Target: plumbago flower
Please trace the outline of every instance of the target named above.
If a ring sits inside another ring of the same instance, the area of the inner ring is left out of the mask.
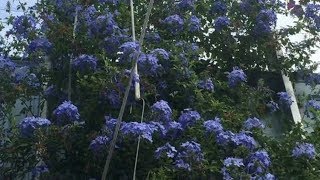
[[[94,72],[96,70],[97,66],[97,58],[91,55],[81,55],[75,59],[72,63],[73,68],[82,73],[89,72]]]
[[[151,54],[141,54],[139,57],[138,62],[139,68],[142,73],[147,75],[151,75],[154,76],[158,74],[159,70],[162,66],[158,63],[159,61],[157,57]]]
[[[80,115],[78,111],[78,108],[69,101],[65,101],[60,105],[53,111],[53,114],[56,120],[56,123],[59,125],[63,125],[78,121],[79,121],[80,117]]]
[[[201,22],[199,18],[197,16],[193,15],[192,15],[189,20],[189,26],[188,24],[189,28],[189,31],[192,32],[196,32],[200,30],[201,26]]]
[[[276,25],[277,18],[276,13],[272,10],[266,10],[264,9],[260,11],[256,19],[256,23],[254,31],[257,36],[268,34],[272,32],[272,28],[271,27]]]
[[[270,158],[268,154],[265,150],[261,150],[250,154],[246,161],[246,167],[248,170],[250,174],[256,175],[260,175],[266,172],[268,168],[271,164],[271,162]]]
[[[113,14],[109,12],[107,12],[103,15],[100,15],[95,18],[87,23],[88,31],[88,36],[92,38],[110,36],[118,30],[120,30],[119,29],[118,25],[114,19]]]
[[[151,54],[152,54],[152,55],[165,60],[169,60],[169,53],[165,50],[161,48],[157,48],[153,50],[149,53]]]
[[[122,53],[120,57],[120,62],[122,63],[127,62],[131,62],[132,59],[136,53],[140,52],[140,46],[138,42],[126,42],[120,46],[120,50]]]
[[[180,0],[177,5],[179,7],[177,8],[184,9],[193,9],[194,7],[194,5],[197,0]]]
[[[200,120],[201,116],[200,115],[197,111],[193,111],[189,109],[187,109],[186,112],[182,113],[179,118],[178,120],[181,124],[183,128],[186,128],[193,125],[199,120]]]
[[[279,101],[280,105],[281,105],[286,108],[290,107],[293,102],[293,100],[292,100],[290,95],[286,92],[278,92],[277,94],[279,97]]]
[[[257,147],[257,143],[254,139],[254,138],[250,136],[243,132],[242,132],[235,134],[231,139],[234,144],[238,146],[242,146],[248,148],[250,150],[252,150],[256,148]]]
[[[0,68],[1,72],[2,72],[12,73],[14,71],[16,67],[15,63],[11,61],[11,59],[3,57],[4,56],[0,56]]]
[[[130,135],[136,136],[136,137],[140,135],[143,138],[149,141],[149,142],[153,142],[152,138],[152,134],[158,129],[156,127],[146,123],[130,122],[122,124],[122,125],[120,129],[123,135]]]
[[[51,123],[48,119],[37,117],[26,117],[20,122],[19,126],[21,135],[24,137],[32,137],[35,130],[39,128],[43,128],[47,127],[51,125]]]
[[[151,109],[154,114],[155,114],[155,118],[160,121],[166,123],[170,121],[171,121],[172,111],[172,110],[168,104],[169,103],[163,100],[160,100],[152,105]]]
[[[89,146],[89,149],[96,155],[98,155],[103,152],[106,148],[108,143],[109,143],[110,139],[106,136],[97,136],[96,138],[92,140]]]
[[[177,152],[176,148],[169,143],[164,144],[166,145],[157,148],[155,152],[155,157],[158,159],[164,155],[168,158],[174,158],[178,151]]]
[[[292,156],[296,158],[302,157],[306,157],[310,159],[314,159],[316,155],[316,153],[314,145],[309,143],[299,143],[301,144],[297,144],[292,151]]]
[[[191,171],[191,164],[196,164],[200,163],[204,160],[204,156],[201,149],[201,145],[193,141],[188,141],[186,142],[181,144],[181,146],[182,150],[178,152],[175,162],[175,167],[177,168],[186,170]]]
[[[315,4],[309,3],[306,8],[306,10],[305,17],[311,21],[313,26],[318,30],[320,30],[320,4]]]
[[[12,25],[12,29],[7,32],[7,35],[11,35],[11,34],[16,36],[17,38],[18,39],[27,38],[31,32],[35,30],[36,24],[36,19],[33,17],[29,15],[21,15],[23,16],[18,16],[14,18]]]
[[[228,81],[229,87],[234,88],[232,87],[236,87],[239,83],[244,82],[248,81],[247,80],[247,77],[245,73],[244,74],[243,70],[237,67],[235,67],[234,66],[233,71],[229,72],[227,78],[228,76]]]
[[[225,159],[223,163],[224,167],[222,167],[221,172],[223,176],[223,179],[227,180],[231,180],[235,178],[231,176],[235,174],[238,175],[238,169],[243,167],[244,166],[243,159],[239,158],[238,158],[229,157]]]
[[[273,113],[277,111],[278,109],[279,111],[279,105],[273,101],[270,101],[270,102],[265,105],[269,108],[269,109],[271,113]]]
[[[49,53],[52,47],[52,42],[51,44],[47,38],[39,38],[37,39],[36,39],[30,42],[29,47],[28,45],[27,51],[28,53],[32,53],[41,51],[47,53]]]
[[[227,8],[226,4],[220,1],[215,1],[212,5],[210,12],[210,13],[223,16],[227,13]]]
[[[224,29],[224,28],[229,26],[231,22],[230,21],[228,17],[224,16],[221,16],[217,18],[214,22],[214,27],[217,32],[223,31],[221,30]]]
[[[254,128],[263,129],[265,126],[264,125],[258,118],[254,117],[252,118],[248,118],[244,123],[244,128],[247,130],[252,130]]]
[[[165,24],[168,31],[175,35],[176,34],[180,33],[183,29],[184,23],[184,21],[179,15],[175,14],[176,15],[172,15],[164,19],[163,22]]]
[[[216,117],[214,120],[209,120],[204,122],[204,126],[207,133],[212,133],[212,132],[216,134],[217,134],[223,131],[223,127],[222,126],[221,121],[220,119]]]
[[[198,83],[198,87],[201,89],[207,90],[211,92],[215,91],[214,90],[214,85],[211,79],[211,78],[206,79],[208,80],[202,80]]]

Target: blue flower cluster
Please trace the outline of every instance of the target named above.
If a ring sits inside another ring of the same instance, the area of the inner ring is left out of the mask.
[[[211,79],[212,78],[209,78],[205,80],[201,80],[198,84],[198,86],[200,89],[209,90],[207,91],[213,92],[214,90],[214,85]]]
[[[214,14],[222,16],[226,15],[227,11],[227,7],[225,3],[221,1],[215,1],[212,5],[210,12],[212,14]]]
[[[59,125],[64,125],[77,121],[79,121],[80,117],[80,115],[78,111],[78,108],[69,101],[65,101],[60,105],[53,111],[53,114],[56,120],[56,123]]]
[[[314,26],[317,30],[320,30],[320,4],[315,4],[309,3],[307,6],[305,16],[307,19],[311,20]]]
[[[172,115],[172,110],[168,104],[169,103],[163,100],[160,100],[152,105],[151,109],[152,111],[155,115],[155,119],[162,122],[166,123],[170,121],[171,121]]]
[[[249,130],[251,130],[255,128],[262,129],[265,127],[264,125],[258,118],[254,117],[252,118],[248,118],[244,123],[244,129]]]
[[[272,10],[268,10],[262,9],[257,16],[256,21],[256,23],[254,31],[257,36],[259,36],[271,33],[272,31],[271,27],[276,25],[277,18],[276,13]]]
[[[174,163],[176,168],[191,171],[191,164],[195,164],[200,163],[204,160],[204,156],[201,149],[201,145],[200,144],[193,141],[188,141],[186,142],[181,144],[181,146],[182,150],[178,152]]]
[[[292,156],[296,158],[301,157],[306,157],[310,159],[314,159],[316,155],[316,153],[314,145],[309,143],[299,143],[301,144],[297,144],[292,151]]]
[[[212,132],[216,134],[218,134],[223,131],[223,128],[221,124],[221,120],[217,117],[213,120],[209,120],[205,121],[203,125],[207,133],[212,133]]]
[[[163,22],[166,26],[168,30],[169,31],[173,34],[175,35],[176,34],[180,33],[183,29],[184,25],[184,21],[179,15],[175,14],[176,15],[172,15],[164,19]]]
[[[125,62],[131,62],[132,59],[136,53],[140,52],[140,46],[138,42],[126,42],[120,46],[120,50],[122,53],[122,55],[120,57],[120,62],[124,63]]]
[[[96,138],[92,140],[89,146],[89,149],[96,155],[98,155],[102,153],[106,148],[108,143],[109,143],[110,139],[106,136],[97,136]]]
[[[170,158],[174,158],[177,153],[177,152],[176,148],[169,143],[164,144],[166,145],[157,148],[155,152],[155,156],[158,160],[161,156],[162,158],[165,153],[166,157]]]
[[[42,128],[47,127],[51,125],[51,123],[48,119],[37,117],[26,117],[20,122],[19,126],[21,135],[24,137],[32,137],[35,130],[39,128]]]
[[[248,81],[247,80],[247,76],[246,75],[243,71],[243,70],[237,67],[235,67],[234,66],[233,71],[231,71],[228,75],[228,81],[229,87],[234,88],[232,87],[236,87],[239,83],[244,82]]]
[[[24,67],[16,68],[14,73],[13,74],[14,80],[16,84],[24,84],[28,86],[33,88],[37,88],[40,87],[40,82],[36,75],[35,74],[30,72],[30,68],[27,66],[22,66]]]
[[[199,113],[197,111],[193,111],[189,109],[188,109],[183,113],[181,114],[178,120],[179,124],[180,122],[183,128],[186,128],[193,125],[198,121],[199,121],[201,117]]]
[[[148,32],[150,33],[146,33],[145,38],[147,42],[154,43],[159,43],[161,41],[161,37],[160,37],[159,33],[153,32]]]
[[[231,22],[230,21],[228,17],[224,16],[219,16],[221,17],[216,18],[214,22],[214,25],[215,31],[219,32],[223,30],[225,28],[229,26]]]
[[[192,32],[198,32],[200,30],[201,26],[201,22],[199,18],[197,16],[193,15],[192,15],[189,20],[189,31]]]
[[[97,65],[97,58],[91,55],[87,55],[83,54],[85,55],[81,55],[78,57],[73,61],[72,62],[72,67],[76,70],[82,73],[92,72],[96,71]]]
[[[180,0],[177,5],[178,7],[178,8],[187,10],[188,9],[193,9],[195,4],[196,0]]]
[[[144,54],[144,53],[139,56],[138,61],[139,68],[143,74],[154,76],[158,74],[160,68],[162,67],[160,63],[159,65],[159,60],[156,55],[150,54]]]
[[[266,105],[269,109],[271,113],[273,113],[277,111],[278,109],[279,111],[279,107],[277,103],[273,101],[271,101],[266,104]]]
[[[15,70],[16,66],[14,62],[13,62],[8,58],[6,58],[2,56],[0,56],[0,68],[1,72],[4,72],[11,73]]]
[[[152,50],[150,54],[152,54],[152,55],[165,60],[169,60],[169,53],[165,50],[161,48],[157,48],[153,50]]]
[[[149,142],[153,142],[152,138],[152,134],[158,129],[156,127],[146,123],[130,122],[126,123],[123,123],[120,130],[123,135],[138,136],[140,136],[145,139],[149,141]]]
[[[262,150],[251,153],[246,159],[229,157],[224,160],[224,165],[221,170],[221,171],[223,175],[224,179],[234,179],[234,175],[238,177],[237,175],[242,174],[250,175],[251,179],[257,180],[260,179],[264,179],[273,180],[275,179],[274,175],[270,174],[268,171],[269,166],[271,165],[271,161],[269,156],[267,152],[265,150]]]
[[[279,104],[286,108],[290,107],[293,102],[293,100],[292,100],[290,95],[286,92],[278,92],[277,94],[279,97]]]
[[[59,100],[59,102],[62,102],[66,100],[67,99],[67,95],[56,86],[54,85],[50,85],[50,86],[46,88],[44,92],[43,91],[44,98],[48,100],[48,99],[55,98]]]
[[[203,125],[206,130],[207,133],[214,133],[216,140],[217,144],[224,146],[229,145],[242,146],[250,150],[252,150],[256,148],[257,147],[257,143],[252,136],[251,136],[244,132],[242,132],[234,134],[233,132],[229,131],[225,131],[223,130],[223,126],[221,125],[221,121],[219,118],[215,118],[215,120],[211,120],[205,121]],[[255,123],[254,125],[249,121],[250,127],[256,125]]]
[[[113,14],[107,11],[105,15],[100,15],[96,17],[93,17],[87,18],[88,34],[89,37],[95,38],[100,37],[111,36],[119,30],[119,29],[118,25],[114,19]],[[86,16],[93,16],[90,14]]]
[[[11,35],[11,34],[16,36],[18,40],[19,39],[26,38],[30,35],[31,32],[35,30],[36,24],[36,20],[34,17],[27,15],[21,15],[23,16],[18,16],[14,18],[12,25],[12,29],[7,32],[7,35]]]
[[[30,43],[27,50],[29,52],[27,53],[32,53],[41,51],[42,52],[49,53],[52,47],[52,42],[51,44],[47,38],[39,38],[37,39],[36,39],[30,42]]]

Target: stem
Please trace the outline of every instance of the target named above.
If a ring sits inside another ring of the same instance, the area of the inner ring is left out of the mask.
[[[136,154],[134,167],[133,180],[136,180],[136,172],[138,159],[140,146],[141,137],[139,134],[138,141],[136,150]],[[145,108],[145,101],[142,97],[143,107],[141,117],[140,123],[144,122],[143,121]]]
[[[114,131],[113,138],[111,142],[107,158],[104,168],[102,176],[102,180],[106,180],[106,178],[109,168],[116,142],[120,128],[124,112],[128,97],[130,88],[132,84],[132,81],[134,73],[134,68],[140,53],[137,53],[132,62],[132,67],[129,82],[127,87],[126,88],[126,89],[123,101],[121,107],[117,121],[117,123]],[[154,0],[150,0],[147,13],[145,18],[144,23],[139,41],[141,48],[142,46],[144,37],[147,26],[151,12],[151,10],[153,6]],[[130,8],[133,9],[133,7]]]
[[[71,84],[72,80],[72,60],[73,56],[71,56],[70,59],[69,63],[68,78],[68,100],[71,101],[71,96],[72,84],[71,86],[72,82]],[[73,33],[73,44],[74,44],[76,36],[76,31],[78,19],[78,10],[76,7],[76,12],[74,20]],[[77,4],[78,2],[78,0],[77,0]]]

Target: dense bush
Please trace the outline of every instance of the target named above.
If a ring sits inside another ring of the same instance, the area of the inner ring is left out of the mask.
[[[273,92],[262,79],[257,80],[255,76],[263,72],[281,72],[289,74],[295,69],[311,72],[316,66],[309,60],[313,48],[319,40],[320,21],[320,4],[303,1],[300,5],[284,4],[280,1],[254,0],[233,1],[225,0],[221,1],[205,0],[155,1],[143,45],[132,41],[129,2],[122,0],[56,0],[52,1],[42,0],[34,6],[27,9],[23,3],[19,6],[25,13],[21,16],[7,18],[12,29],[7,32],[0,59],[1,81],[0,95],[1,113],[10,124],[3,123],[1,134],[0,173],[6,177],[16,178],[31,172],[33,176],[40,176],[44,179],[78,179],[101,178],[105,161],[126,87],[130,79],[132,62],[137,55],[139,75],[135,74],[132,82],[140,82],[143,101],[134,99],[134,84],[131,88],[108,176],[111,179],[130,179],[133,174],[137,141],[141,137],[140,154],[138,159],[137,178],[165,179],[316,179],[320,176],[319,141],[320,125],[316,117],[313,126],[315,131],[307,133],[301,124],[292,124],[279,139],[265,135],[264,128],[269,127],[269,121],[260,120],[272,113],[288,115],[292,101],[290,95],[285,92]],[[21,113],[28,117],[16,120],[11,112],[17,99],[27,103],[35,96],[41,96],[38,109],[43,109],[46,101],[46,117],[41,113],[36,114],[28,103]],[[144,0],[136,0],[135,4],[136,30],[139,38],[148,3]],[[293,26],[275,30],[277,15],[290,13],[297,20]],[[309,37],[298,43],[291,42],[288,36],[306,32]],[[317,117],[319,106],[309,100],[308,111]],[[286,56],[276,57],[276,51],[286,49]],[[21,67],[16,65],[26,61],[32,65]],[[20,56],[20,61],[10,61],[11,56]],[[284,122],[291,121],[288,116],[278,119]],[[139,121],[144,110],[143,122]]]

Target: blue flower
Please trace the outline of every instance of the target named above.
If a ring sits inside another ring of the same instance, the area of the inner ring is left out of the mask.
[[[189,20],[189,31],[192,32],[196,32],[200,30],[201,26],[201,22],[199,18],[193,15],[192,15]]]
[[[35,30],[36,24],[36,19],[31,16],[27,15],[21,15],[23,16],[18,16],[14,18],[12,25],[12,29],[11,30],[7,32],[7,35],[13,34],[14,35],[19,39],[23,38],[27,38],[30,34],[31,32]]]
[[[220,1],[215,1],[212,6],[211,11],[212,14],[223,15],[225,15],[227,12],[227,8],[226,4]]]
[[[216,31],[219,32],[224,28],[230,25],[230,21],[228,17],[224,16],[221,16],[217,18],[214,22],[214,26]]]
[[[48,120],[47,119],[38,117],[39,118],[33,117],[26,117],[20,122],[19,126],[21,135],[24,137],[32,137],[35,130],[39,128],[42,128],[47,127],[51,125],[51,122]]]
[[[234,88],[232,87],[236,87],[239,83],[244,82],[248,81],[247,80],[247,76],[246,75],[243,71],[243,70],[237,67],[235,67],[234,66],[233,71],[231,71],[228,75],[228,81],[229,87]]]
[[[96,70],[97,66],[97,58],[91,55],[81,55],[75,59],[72,63],[73,68],[77,70],[82,73],[90,72],[94,72]]]
[[[10,73],[14,71],[16,67],[15,63],[13,62],[8,58],[6,58],[2,56],[0,56],[0,69],[3,73],[4,72]]]
[[[316,153],[314,145],[309,143],[301,143],[297,145],[296,145],[292,151],[292,156],[296,158],[305,156],[306,157],[310,159],[314,159],[316,155]]]
[[[105,121],[106,129],[113,132],[115,128],[117,123],[117,119],[112,118],[109,116],[105,116]],[[122,122],[121,122],[120,126],[124,123]]]
[[[166,133],[166,137],[168,137],[175,138],[179,136],[183,130],[183,128],[181,124],[181,123],[175,121],[171,121],[166,124],[165,125]]]
[[[271,161],[269,156],[267,152],[265,150],[261,150],[250,154],[246,162],[246,166],[251,174],[261,174],[266,172],[267,168],[271,165]]]
[[[241,132],[239,133],[234,135],[231,140],[232,140],[232,142],[236,144],[238,146],[243,146],[249,149],[250,150],[252,150],[256,148],[257,144],[253,137],[252,137],[248,135],[243,132]]]
[[[48,166],[42,161],[38,163],[32,170],[32,179],[36,177],[38,177],[42,174],[44,173],[48,173],[49,171]]]
[[[157,148],[155,152],[155,157],[158,159],[163,156],[164,152],[168,158],[174,158],[177,153],[177,152],[176,148],[168,143],[164,144],[166,145]]]
[[[194,8],[194,4],[196,0],[180,0],[177,5],[180,9],[193,9]]]
[[[213,92],[214,90],[214,85],[211,79],[212,78],[209,78],[205,80],[201,80],[198,84],[198,87],[201,89],[207,90]]]
[[[200,163],[204,160],[204,157],[201,149],[201,145],[193,141],[188,141],[186,142],[181,144],[181,146],[182,150],[179,152],[175,161],[175,165],[177,168],[184,169],[190,171],[191,171],[191,164]]]
[[[260,11],[256,19],[256,23],[254,31],[257,36],[258,36],[271,33],[272,29],[271,30],[271,26],[275,26],[276,24],[277,18],[276,13],[272,10],[266,10],[264,9]]]
[[[200,121],[201,116],[200,115],[197,111],[186,110],[186,112],[182,113],[179,118],[178,120],[181,124],[183,128],[187,128],[186,127],[194,125],[199,119]]]
[[[159,34],[155,32],[149,32],[151,33],[146,33],[145,38],[147,42],[158,43],[161,41],[161,38]]]
[[[138,42],[126,42],[120,46],[120,49],[123,54],[120,57],[120,62],[131,62],[131,61],[135,54],[139,52],[140,50],[140,46]]]
[[[234,138],[234,133],[233,133],[230,131],[221,131],[223,132],[219,132],[216,136],[216,142],[221,145],[225,145],[229,144],[230,141],[231,143],[233,136]]]
[[[100,15],[93,20],[89,22],[87,22],[88,29],[88,33],[89,37],[101,37],[110,36],[114,33],[119,29],[117,24],[114,19],[112,14],[109,12],[108,12],[104,15]]]
[[[156,119],[160,121],[165,122],[171,121],[172,111],[172,110],[168,104],[169,103],[163,100],[161,100],[157,102],[152,105],[151,109],[154,114],[155,112]]]
[[[80,117],[80,115],[78,111],[78,108],[69,101],[65,101],[60,105],[53,111],[53,114],[56,120],[56,123],[59,125],[63,125],[71,123],[77,121],[79,121]]]
[[[309,3],[307,6],[306,10],[306,14],[305,15],[307,19],[312,20],[310,21],[314,24],[315,28],[319,30],[320,28],[320,5],[318,4],[313,4]]]
[[[226,158],[223,163],[225,167],[235,166],[239,167],[244,166],[243,161],[243,159],[239,158],[234,158],[228,157],[230,158]]]
[[[106,136],[97,136],[96,138],[92,140],[89,146],[89,148],[95,155],[99,155],[101,153],[106,149],[107,145],[110,141],[110,139]]]
[[[211,133],[212,132],[216,134],[218,134],[222,132],[223,130],[223,128],[221,124],[221,120],[220,119],[216,117],[214,120],[209,120],[204,122],[204,126],[206,130],[207,133]]]
[[[278,92],[277,94],[279,97],[279,101],[280,105],[281,105],[287,108],[288,107],[290,107],[293,102],[293,100],[292,100],[290,95],[286,92]]]
[[[116,90],[112,90],[106,93],[108,94],[106,95],[110,105],[115,108],[116,108],[120,107],[121,103],[121,99],[119,94],[120,93],[116,91]]]
[[[161,67],[163,67],[157,62],[159,61],[157,57],[151,54],[142,54],[139,56],[138,63],[139,67],[142,72],[147,75],[151,75],[153,76],[157,75],[158,72]]]
[[[151,51],[150,55],[151,54],[157,57],[160,57],[165,60],[169,60],[169,53],[165,50],[160,48],[156,48],[158,49],[153,49],[155,50]]]
[[[173,34],[176,34],[182,31],[183,29],[184,21],[179,15],[175,14],[176,15],[172,15],[164,19],[163,23],[166,24],[167,29]]]
[[[28,47],[27,51],[29,52],[27,53],[32,53],[40,51],[47,53],[49,53],[52,47],[52,42],[51,44],[47,38],[39,38],[37,39],[36,39],[32,41],[31,42]]]
[[[111,58],[112,58],[116,57],[117,53],[118,52],[120,47],[122,43],[126,38],[126,36],[121,34],[119,34],[121,35],[115,34],[109,37],[106,37],[104,40],[104,48],[107,54],[106,55]]]
[[[157,129],[153,126],[146,123],[130,122],[126,123],[123,123],[120,130],[123,133],[121,134],[128,135],[139,136],[139,135],[143,138],[149,141],[149,142],[153,142],[152,137],[152,135]]]
[[[267,105],[266,105],[270,110],[271,113],[273,113],[277,111],[278,109],[279,111],[279,107],[278,104],[273,101],[269,101],[271,102],[267,103]]]
[[[261,129],[265,127],[263,123],[261,123],[261,122],[258,118],[254,117],[252,118],[248,118],[244,123],[244,127],[246,130],[250,130],[254,128],[259,128]]]

